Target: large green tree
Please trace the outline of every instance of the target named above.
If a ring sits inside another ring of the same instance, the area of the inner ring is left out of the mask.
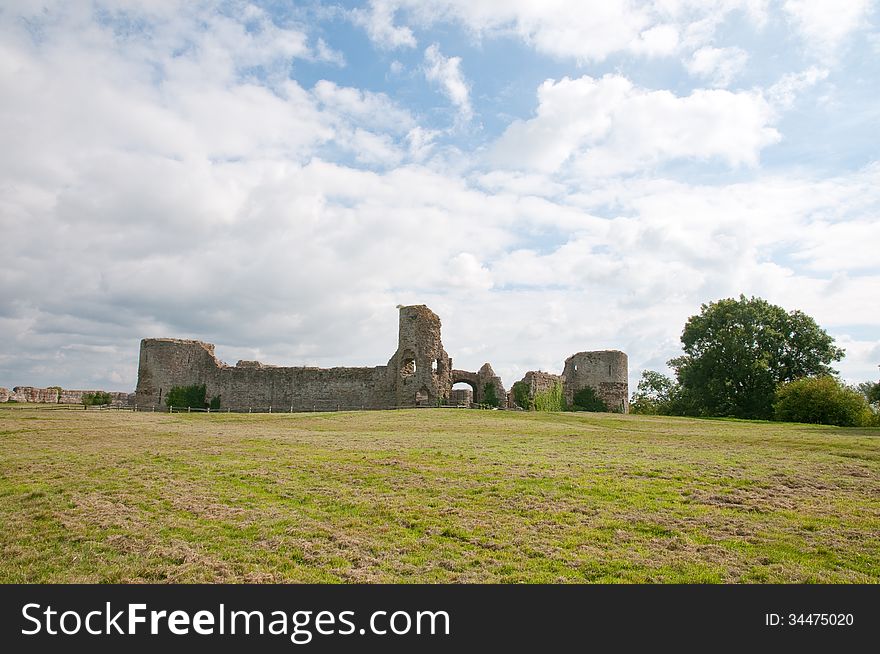
[[[832,338],[809,316],[799,311],[787,311],[760,298],[741,296],[737,299],[725,299],[702,305],[700,314],[688,319],[681,337],[684,355],[668,362],[674,369],[692,412],[704,415],[768,419],[772,417],[774,395],[778,385],[803,377],[834,374],[829,364],[842,358],[844,351],[835,346]]]

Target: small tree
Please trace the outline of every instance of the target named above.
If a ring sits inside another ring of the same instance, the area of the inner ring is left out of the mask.
[[[112,399],[109,393],[100,391],[97,391],[93,393],[84,393],[82,397],[81,401],[84,406],[99,406],[108,405],[111,403]]]
[[[221,398],[219,395],[212,397],[211,402],[210,400],[209,406],[210,410],[215,411],[220,410],[221,406]]]
[[[860,392],[843,384],[832,376],[803,378],[781,385],[777,391],[774,405],[774,416],[776,420],[844,426],[868,426],[872,420],[872,414],[865,398]]]
[[[652,370],[643,370],[636,392],[632,396],[630,402],[630,411],[635,414],[656,415],[670,415],[675,413],[674,399],[680,394],[680,387],[675,381],[663,374]]]
[[[863,382],[857,385],[857,390],[863,394],[869,404],[876,409],[880,409],[880,382],[876,383],[872,382]]]
[[[484,385],[483,394],[483,403],[493,407],[498,407],[500,403],[495,386],[492,382],[488,382]]]
[[[532,398],[530,396],[530,385],[523,381],[518,381],[513,384],[512,388],[512,392],[515,404],[523,409],[529,410],[533,408]]]
[[[179,386],[173,387],[168,393],[166,397],[166,404],[170,407],[179,407],[198,408],[203,409],[207,407],[206,398],[206,387],[203,383],[202,385]]]
[[[573,405],[569,410],[576,411],[601,412],[606,412],[609,410],[607,404],[599,397],[594,388],[587,386],[576,392],[573,396]]]

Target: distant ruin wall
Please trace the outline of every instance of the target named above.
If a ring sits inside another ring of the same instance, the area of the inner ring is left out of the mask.
[[[71,404],[81,404],[84,395],[106,392],[97,390],[80,390],[62,389],[58,387],[41,388],[26,386],[13,387],[11,392],[4,388],[0,388],[0,402],[7,402],[11,400],[15,402],[26,403]],[[123,392],[107,392],[111,401],[110,406],[129,406],[135,395]]]

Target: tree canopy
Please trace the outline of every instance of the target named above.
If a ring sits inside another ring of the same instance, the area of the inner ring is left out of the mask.
[[[842,358],[844,351],[835,346],[833,340],[812,318],[800,311],[789,312],[760,298],[741,296],[737,299],[725,299],[702,305],[700,314],[689,318],[681,336],[684,355],[670,361],[691,412],[705,415],[768,419],[773,416],[773,402],[777,386],[802,377],[835,374],[829,364]]]

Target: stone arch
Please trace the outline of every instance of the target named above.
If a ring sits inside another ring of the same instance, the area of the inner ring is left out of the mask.
[[[480,388],[479,377],[477,373],[468,371],[458,370],[452,370],[450,377],[451,386],[460,383],[465,383],[469,385],[473,392],[473,402],[476,403],[480,402],[482,398],[482,389]]]

